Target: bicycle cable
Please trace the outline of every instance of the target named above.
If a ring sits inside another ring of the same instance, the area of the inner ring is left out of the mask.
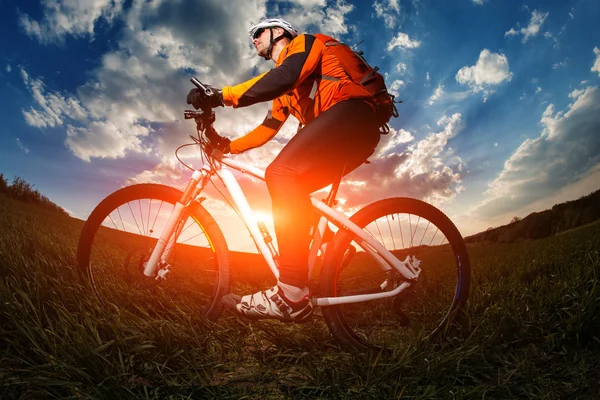
[[[176,158],[180,163],[190,170],[194,171],[195,169],[191,167],[182,160],[178,155],[178,151],[185,147],[190,146],[198,146],[200,150],[200,158],[202,163],[207,162],[215,169],[216,169],[214,165],[213,160],[205,154],[204,147],[206,141],[202,139],[202,135],[198,129],[198,138],[191,135],[189,136],[195,143],[190,143],[179,146],[175,151]],[[211,178],[209,181],[224,200],[242,220],[244,220],[240,212],[237,208],[217,186]],[[224,183],[220,177],[218,178]]]
[[[192,146],[200,146],[200,143],[189,143],[179,146],[175,151],[175,155],[178,161],[184,166],[190,170],[194,171],[194,168],[191,167],[182,160],[178,155],[178,151],[183,148],[185,147]]]

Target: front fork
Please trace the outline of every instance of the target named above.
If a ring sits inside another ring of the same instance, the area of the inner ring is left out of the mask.
[[[205,184],[206,179],[208,179],[208,173],[202,169],[201,171],[195,170],[192,177],[179,201],[175,205],[173,210],[155,246],[151,255],[144,268],[144,276],[153,277],[158,266],[166,263],[170,254],[174,247],[177,237],[183,228],[181,218],[185,209],[193,199],[198,189]]]

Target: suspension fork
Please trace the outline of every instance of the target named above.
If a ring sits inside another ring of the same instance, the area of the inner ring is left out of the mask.
[[[190,204],[193,199],[197,189],[200,189],[208,177],[208,172],[203,169],[194,171],[193,175],[180,199],[175,205],[173,210],[155,246],[151,255],[144,268],[144,276],[153,277],[159,264],[166,262],[175,244],[177,238],[183,227],[180,221],[186,207]]]

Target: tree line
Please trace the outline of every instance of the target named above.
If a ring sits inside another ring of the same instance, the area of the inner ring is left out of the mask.
[[[37,205],[45,209],[57,212],[66,216],[70,215],[61,207],[52,202],[44,195],[43,195],[29,183],[16,175],[9,186],[8,182],[3,173],[0,173],[0,195],[3,194],[11,198],[28,203]]]
[[[540,212],[533,213],[522,219],[515,218],[507,225],[496,228],[492,228],[485,231],[466,238],[466,242],[499,242],[510,243],[530,239],[538,239],[559,233],[600,220],[600,189],[590,194],[579,199],[555,205],[551,209]]]

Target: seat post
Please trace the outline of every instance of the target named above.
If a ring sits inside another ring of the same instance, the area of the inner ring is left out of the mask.
[[[333,184],[332,188],[327,197],[325,202],[327,206],[331,207],[335,205],[337,193],[342,179],[345,173],[346,166],[345,163],[341,173],[339,177]]]

